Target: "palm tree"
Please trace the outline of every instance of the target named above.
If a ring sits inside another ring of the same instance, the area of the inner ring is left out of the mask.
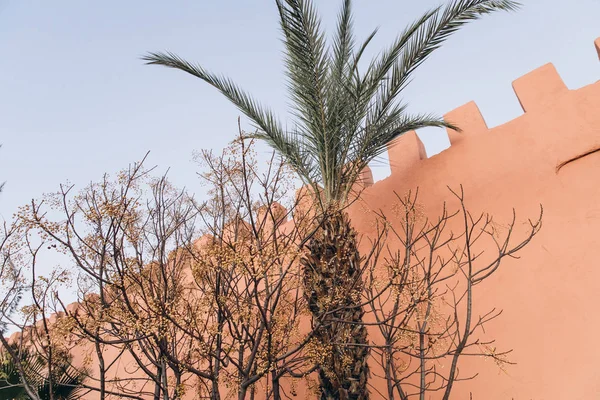
[[[328,46],[315,9],[311,0],[275,0],[278,9],[286,56],[285,62],[294,119],[293,129],[285,129],[272,112],[263,106],[229,79],[215,74],[172,53],[149,53],[142,58],[147,62],[181,70],[199,78],[217,89],[244,113],[254,124],[257,130],[253,136],[262,139],[276,150],[293,167],[305,185],[309,185],[314,193],[322,193],[316,199],[324,212],[324,218],[318,231],[309,243],[307,255],[304,259],[305,291],[314,318],[321,322],[317,337],[328,354],[319,366],[321,399],[368,399],[367,379],[369,370],[367,365],[368,347],[366,328],[361,323],[364,313],[360,305],[361,279],[360,256],[357,246],[356,235],[344,210],[353,187],[365,167],[385,151],[390,142],[409,131],[425,127],[439,127],[458,128],[432,115],[411,115],[406,113],[406,104],[399,98],[416,68],[453,33],[467,23],[495,11],[512,11],[518,8],[519,2],[508,0],[454,0],[445,7],[440,6],[427,12],[403,30],[390,47],[369,63],[363,74],[358,67],[365,50],[375,35],[376,30],[357,46],[353,34],[351,0],[344,0],[332,43]]]
[[[48,400],[51,398],[50,393],[52,393],[52,398],[59,400],[73,400],[79,398],[82,390],[81,385],[85,377],[84,372],[77,371],[66,361],[55,366],[51,378],[46,374],[47,364],[43,359],[35,354],[28,351],[24,351],[19,354],[19,359],[25,373],[25,377],[21,376],[15,363],[13,358],[5,352],[0,357],[0,399],[13,400],[30,400],[22,380],[26,379],[30,387],[34,388],[36,396],[41,400]],[[52,389],[49,381],[52,380]]]

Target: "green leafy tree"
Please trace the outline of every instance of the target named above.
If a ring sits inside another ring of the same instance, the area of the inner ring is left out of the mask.
[[[324,215],[320,227],[309,244],[307,255],[303,260],[305,293],[315,320],[322,321],[315,336],[327,353],[318,363],[321,399],[367,399],[368,357],[367,331],[362,322],[364,312],[361,306],[362,277],[356,235],[344,210],[348,203],[353,186],[359,179],[362,170],[385,151],[390,142],[409,131],[425,127],[439,127],[458,128],[432,115],[409,115],[401,96],[416,68],[452,34],[467,23],[492,12],[517,10],[519,3],[508,0],[456,0],[427,12],[403,30],[391,46],[370,62],[363,73],[359,67],[364,52],[376,33],[371,33],[362,43],[356,44],[353,32],[351,0],[344,0],[332,42],[328,45],[317,13],[311,0],[276,0],[285,48],[285,63],[295,120],[289,129],[283,127],[274,114],[227,78],[213,73],[172,53],[149,53],[144,58],[146,62],[181,70],[199,78],[217,89],[243,112],[257,126],[255,137],[262,139],[276,150],[295,170],[304,183],[311,188]]]

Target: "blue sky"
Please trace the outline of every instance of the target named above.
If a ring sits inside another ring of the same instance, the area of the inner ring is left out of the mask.
[[[150,151],[149,164],[159,166],[159,172],[170,168],[170,176],[176,184],[201,193],[191,151],[205,148],[220,149],[236,134],[238,111],[211,88],[194,78],[174,70],[144,65],[139,59],[146,51],[169,50],[229,76],[283,116],[287,103],[276,11],[273,0],[119,1],[50,1],[0,0],[0,144],[0,179],[8,182],[0,198],[0,216],[8,219],[17,207],[68,180],[80,187],[108,172],[116,172]],[[569,88],[574,89],[598,81],[600,65],[592,43],[599,33],[600,0],[525,0],[523,9],[516,13],[500,13],[485,17],[455,35],[421,67],[405,94],[411,111],[443,114],[473,99],[477,102],[490,128],[510,120],[523,113],[511,88],[511,81],[548,62],[553,62]],[[381,28],[371,48],[370,56],[383,49],[406,24],[443,0],[355,0],[355,22],[358,38],[363,38],[376,26]],[[440,130],[419,132],[431,156],[449,145],[445,133]],[[340,1],[335,0],[316,0],[326,28],[333,28]],[[374,168],[376,179],[386,175],[386,166]]]

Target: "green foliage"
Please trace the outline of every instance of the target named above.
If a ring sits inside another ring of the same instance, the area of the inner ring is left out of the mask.
[[[25,371],[25,375],[26,382],[37,391],[38,396],[42,400],[46,400],[50,399],[50,381],[52,381],[52,392],[56,400],[73,400],[79,398],[82,389],[81,385],[84,379],[84,374],[76,370],[66,361],[54,366],[51,379],[47,375],[47,363],[43,358],[29,351],[24,351],[20,353],[20,361]],[[22,381],[23,378],[19,374],[17,366],[12,358],[5,352],[0,357],[0,400],[29,400]]]
[[[20,377],[16,367],[10,360],[9,356],[4,354],[0,363],[0,399],[6,400],[11,399],[25,399],[25,391],[21,383]]]
[[[252,120],[258,130],[254,136],[264,140],[289,162],[304,181],[315,189],[322,185],[326,202],[345,202],[353,184],[358,180],[362,169],[385,151],[388,144],[406,132],[424,127],[438,127],[459,128],[431,115],[412,115],[406,113],[406,103],[399,98],[417,67],[452,34],[465,24],[495,11],[514,11],[520,4],[511,0],[454,0],[445,7],[438,7],[425,13],[403,31],[389,48],[372,60],[364,72],[359,72],[359,63],[376,30],[360,46],[356,46],[353,30],[351,0],[344,0],[332,43],[328,45],[317,13],[311,0],[276,0],[285,47],[288,86],[292,102],[292,112],[295,118],[292,128],[284,130],[274,114],[228,79],[210,72],[201,66],[187,61],[172,53],[149,53],[143,59],[149,63],[179,69],[199,78],[216,88]]]

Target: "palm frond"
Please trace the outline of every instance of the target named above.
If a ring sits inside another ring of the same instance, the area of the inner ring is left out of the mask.
[[[327,48],[320,20],[311,0],[275,0],[278,9],[286,56],[286,69],[293,113],[297,119],[292,129],[283,129],[273,114],[226,78],[214,75],[197,65],[191,64],[171,53],[151,53],[143,58],[149,63],[179,69],[198,77],[216,88],[252,120],[258,129],[253,136],[264,140],[289,162],[303,180],[315,188],[322,186],[326,201],[345,202],[350,188],[359,176],[361,169],[385,151],[389,143],[407,131],[433,126],[454,129],[459,128],[431,115],[406,115],[406,108],[399,98],[415,70],[456,31],[469,22],[496,11],[515,11],[520,3],[512,0],[452,0],[447,7],[440,6],[427,12],[403,30],[388,49],[371,61],[364,74],[359,72],[359,63],[377,31],[370,34],[360,46],[356,46],[353,34],[352,0],[344,0],[337,21],[337,28],[331,45]]]
[[[344,0],[344,2],[338,20],[337,32],[334,38],[330,58],[331,56],[330,70],[327,88],[327,130],[334,134],[339,131],[347,119],[347,113],[352,103],[353,93],[351,83],[351,79],[352,69],[351,60],[354,44],[354,38],[352,32],[352,15],[351,0]]]
[[[460,129],[453,124],[443,120],[443,119],[430,114],[420,114],[416,115],[404,115],[385,121],[381,129],[376,129],[372,135],[366,135],[362,144],[361,151],[362,159],[368,163],[386,151],[391,142],[408,132],[429,127],[446,128],[457,130]]]
[[[332,56],[333,60],[331,64],[333,73],[334,81],[337,80],[347,72],[346,70],[350,65],[354,44],[352,12],[352,0],[344,0],[344,1],[338,20],[337,31],[334,38]]]
[[[289,81],[289,89],[296,115],[305,125],[308,140],[315,141],[314,146],[323,145],[325,132],[325,96],[328,68],[328,60],[325,47],[325,40],[320,21],[311,2],[304,0],[276,0],[280,18],[280,23],[283,34],[286,51],[286,71]]]
[[[339,120],[335,115],[343,112],[345,94],[334,81],[343,81],[344,62],[352,47],[351,28],[350,0],[345,3],[347,7],[342,12],[340,19],[340,36],[337,41],[338,45],[334,47],[334,53],[338,53],[340,65],[335,66],[330,54],[326,50],[325,41],[320,22],[312,2],[308,0],[276,0],[278,7],[286,51],[286,61],[290,92],[296,117],[301,123],[302,136],[313,148],[317,149],[316,166],[319,170],[326,198],[331,197],[335,186],[335,177],[342,167],[337,156],[342,148],[341,137],[336,127]],[[338,67],[342,70],[341,75],[335,71]]]
[[[341,149],[339,153],[340,163],[345,166],[348,155],[356,139],[357,134],[361,129],[361,125],[367,114],[369,109],[370,98],[364,95],[364,82],[361,78],[358,68],[358,65],[362,58],[364,52],[376,34],[378,29],[375,29],[366,39],[350,60],[349,74],[346,80],[340,83],[340,90],[343,90],[345,95],[340,103],[344,104],[343,112],[338,116],[342,122],[336,127],[340,135]]]
[[[85,377],[85,373],[78,370],[67,364],[57,366],[52,379],[52,391],[50,388],[50,384],[49,379],[45,378],[38,387],[38,394],[41,400],[48,400],[51,398],[50,393],[52,393],[55,399],[64,400],[74,400],[80,398],[80,394],[85,389],[81,386]]]
[[[519,8],[520,3],[510,0],[455,0],[444,8],[439,7],[425,14],[420,18],[407,30],[389,53],[393,56],[386,57],[385,62],[381,62],[382,67],[375,69],[370,81],[375,85],[380,78],[377,97],[374,106],[373,123],[384,116],[397,97],[406,86],[413,72],[437,49],[454,33],[467,23],[478,20],[484,15],[497,11],[513,11]],[[392,64],[391,73],[388,79],[381,78],[382,74],[390,64]]]
[[[52,376],[48,376],[47,362],[36,353],[28,350],[21,350],[18,355],[25,372],[25,376],[20,375],[13,359],[4,352],[0,356],[0,398],[15,399],[28,399],[23,383],[23,379],[37,391],[38,397],[42,400],[53,398],[59,400],[74,400],[79,398],[83,389],[82,384],[88,371],[79,371],[70,365],[68,361],[59,362],[54,366]],[[49,387],[52,380],[52,389]]]
[[[141,58],[151,65],[160,65],[181,70],[201,79],[217,89],[257,125],[264,133],[270,137],[275,137],[281,134],[281,126],[272,112],[264,109],[261,105],[229,79],[225,77],[218,76],[209,72],[199,65],[193,64],[170,52],[163,53],[159,52],[151,52]]]
[[[352,0],[344,0],[338,19],[337,30],[332,44],[330,69],[331,68],[327,90],[327,131],[331,133],[332,139],[331,153],[335,159],[330,173],[333,177],[339,175],[344,164],[348,147],[352,143],[353,122],[360,121],[353,117],[356,101],[356,97],[353,82],[353,65],[352,61],[354,45],[352,13]]]
[[[346,171],[344,179],[347,183],[343,189],[344,193],[348,194],[352,187],[359,177],[361,172],[368,164],[387,151],[389,145],[396,139],[408,132],[428,127],[445,128],[458,130],[460,129],[451,123],[445,121],[441,118],[429,114],[409,115],[404,114],[404,107],[400,107],[387,118],[382,120],[380,126],[373,126],[365,128],[356,142],[349,157],[352,161]]]
[[[385,82],[389,71],[393,68],[401,54],[403,49],[413,35],[441,10],[441,6],[436,8],[425,13],[415,21],[404,29],[392,45],[378,57],[372,61],[364,75],[363,82],[365,89],[365,97],[370,98],[374,95],[382,82]]]
[[[272,112],[264,108],[250,96],[229,79],[212,74],[200,66],[193,64],[170,52],[164,53],[149,53],[142,58],[147,64],[164,66],[181,70],[201,79],[218,90],[252,121],[259,130],[256,136],[264,140],[289,160],[291,164],[299,174],[310,176],[310,175],[301,155],[300,144],[292,135],[286,135],[283,131],[279,122]]]
[[[20,376],[17,368],[10,357],[5,351],[0,354],[0,398],[5,399],[18,399],[23,398],[25,392],[21,382]]]

